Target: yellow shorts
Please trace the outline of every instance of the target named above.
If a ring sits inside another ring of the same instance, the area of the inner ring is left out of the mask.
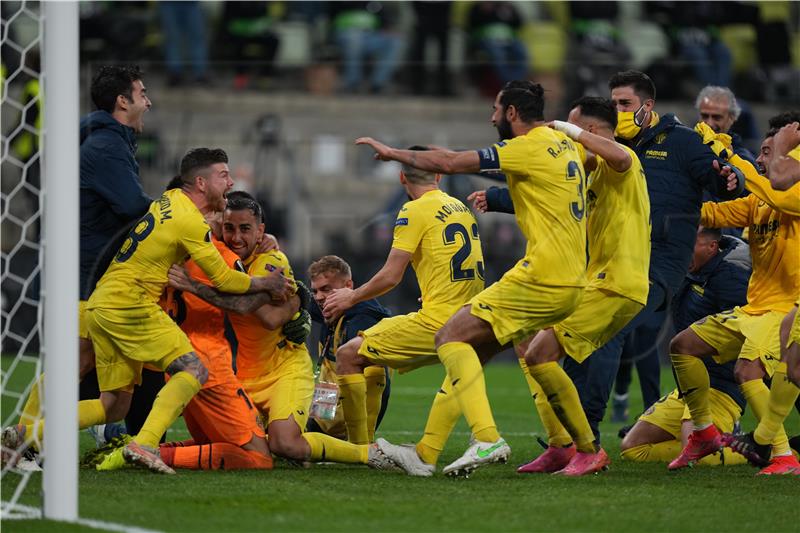
[[[683,399],[679,398],[679,391],[676,389],[654,403],[638,419],[650,423],[668,432],[680,441],[681,437],[681,428],[683,421],[691,419],[688,407]],[[741,417],[741,411],[737,403],[726,394],[718,390],[711,388],[709,398],[713,424],[722,432],[732,432],[735,422]]]
[[[90,339],[88,327],[86,320],[86,308],[88,301],[86,300],[79,300],[79,337],[85,339]]]
[[[421,317],[419,313],[413,312],[408,314],[383,319],[373,326],[358,334],[364,339],[358,353],[373,363],[397,369],[401,374],[420,367],[440,363],[435,347],[435,334],[442,326],[432,324]]]
[[[305,347],[282,349],[275,355],[276,359],[267,371],[257,377],[240,379],[245,390],[254,404],[266,419],[265,427],[274,421],[285,420],[292,416],[301,431],[305,431],[314,387],[313,369],[311,359]]]
[[[492,327],[495,337],[502,346],[510,342],[517,343],[528,338],[535,332],[558,323],[565,319],[574,312],[581,300],[584,291],[583,287],[560,287],[534,284],[527,280],[522,268],[519,264],[510,270],[497,282],[475,296],[470,300],[471,314],[488,322]]]
[[[595,351],[605,344],[636,316],[644,306],[641,304],[619,294],[589,285],[584,292],[583,299],[575,311],[567,318],[554,326],[554,332],[559,343],[567,354],[578,362],[582,362]]]
[[[713,356],[715,361],[721,364],[739,358],[747,360],[761,360],[767,374],[771,376],[780,360],[780,344],[779,335],[781,322],[785,314],[773,311],[760,315],[750,315],[738,307],[705,317],[690,326],[697,335],[716,350],[718,355]]]
[[[101,391],[109,391],[127,389],[141,382],[141,370],[144,363],[163,371],[173,361],[182,355],[195,351],[185,334],[169,316],[156,303],[124,309],[93,308],[85,310],[86,325],[94,346],[99,387]]]
[[[790,313],[795,313],[794,317],[786,344],[786,348],[790,348],[792,344],[796,344],[800,345],[800,313],[796,305]]]

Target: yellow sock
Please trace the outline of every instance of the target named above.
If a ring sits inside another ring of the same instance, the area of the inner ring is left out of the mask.
[[[705,365],[701,359],[690,355],[670,354],[676,377],[678,382],[679,390],[683,396],[692,416],[692,421],[696,428],[702,428],[712,424],[712,418],[709,399],[710,381]]]
[[[735,452],[729,448],[723,448],[720,452],[709,455],[699,460],[698,464],[710,466],[733,466],[747,463],[747,459],[743,456]]]
[[[332,437],[328,435],[320,433],[304,433],[302,436],[309,444],[311,451],[309,459],[312,461],[331,461],[341,463],[346,463],[367,464],[368,458],[368,451],[369,445],[366,444],[358,445]]]
[[[428,416],[423,437],[416,446],[417,454],[425,463],[435,465],[452,431],[461,415],[461,411],[457,399],[453,393],[451,381],[449,376],[445,376],[442,386],[436,395]]]
[[[669,440],[656,443],[651,443],[635,446],[627,449],[621,452],[622,458],[628,460],[636,462],[669,462],[676,458],[680,453],[682,449],[681,441],[676,440]]]
[[[79,402],[78,407],[78,421],[79,429],[84,429],[88,427],[106,422],[106,414],[102,402],[98,399],[94,400],[84,400]]]
[[[788,380],[786,364],[781,362],[773,375],[767,412],[761,419],[754,433],[754,437],[757,442],[764,443],[772,442],[775,437],[783,428],[783,422],[793,407],[800,393],[800,389]]]
[[[338,382],[340,389],[340,397],[349,441],[354,444],[367,444],[369,440],[367,425],[366,392],[367,385],[364,374],[338,375]]]
[[[476,352],[471,345],[461,342],[452,342],[441,345],[437,350],[440,360],[443,364],[451,381],[453,392],[475,438],[482,442],[494,442],[500,439],[491,411],[486,391],[482,367]]]
[[[32,424],[43,417],[42,416],[40,401],[40,390],[43,389],[44,379],[44,374],[41,374],[38,379],[34,382],[20,416],[19,424],[25,425]]]
[[[379,366],[370,366],[364,369],[364,374],[366,385],[366,412],[367,416],[366,420],[368,435],[367,442],[373,442],[376,428],[377,419],[381,408],[382,396],[386,386],[386,371],[385,367]]]
[[[549,362],[541,364],[530,365],[529,370],[534,379],[540,384],[555,414],[571,436],[576,444],[578,451],[591,453],[595,452],[594,436],[580,402],[577,390],[573,382],[556,362]]]
[[[761,421],[765,419],[769,410],[770,396],[769,390],[761,378],[740,384],[740,387],[747,402],[760,425]],[[773,449],[773,456],[787,455],[791,453],[787,436],[783,428],[782,422],[771,441]]]
[[[156,397],[151,410],[140,431],[133,439],[139,444],[153,448],[157,448],[161,438],[169,427],[177,418],[201,387],[200,383],[194,376],[187,372],[181,371],[172,376],[162,388]]]
[[[548,435],[548,445],[556,447],[563,447],[572,443],[572,438],[558,419],[548,401],[546,395],[539,384],[532,376],[524,359],[518,359],[536,407],[539,417]]]

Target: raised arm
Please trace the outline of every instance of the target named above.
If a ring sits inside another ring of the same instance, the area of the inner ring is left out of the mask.
[[[455,151],[444,149],[421,151],[404,150],[392,148],[369,137],[361,137],[354,142],[358,145],[369,145],[375,152],[375,158],[384,161],[397,161],[425,171],[434,172],[445,174],[476,173],[480,171],[480,161],[477,151]]]
[[[787,190],[775,190],[772,186],[771,181],[760,175],[752,164],[736,155],[734,155],[729,159],[741,169],[745,177],[745,185],[748,190],[776,210],[795,216],[800,216],[800,187],[792,187]],[[770,165],[770,179],[774,168]],[[799,167],[800,162],[794,161]]]
[[[631,166],[633,161],[629,152],[624,149],[621,145],[614,141],[587,131],[576,125],[567,122],[559,121],[554,121],[549,125],[555,129],[560,131],[581,144],[588,150],[604,159],[610,167],[618,173],[622,173],[628,170]]]
[[[770,165],[769,180],[773,188],[780,190],[787,190],[800,181],[800,161],[789,153],[797,149],[800,144],[800,123],[794,122],[783,127],[777,132],[774,138],[774,144],[773,148],[774,152],[773,159]]]
[[[411,260],[412,254],[396,248],[392,248],[383,267],[366,283],[355,289],[344,288],[335,290],[327,297],[323,313],[327,319],[339,316],[351,307],[358,303],[381,295],[389,291],[401,281],[408,264]]]

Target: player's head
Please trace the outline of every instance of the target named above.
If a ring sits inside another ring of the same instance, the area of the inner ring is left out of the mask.
[[[656,92],[655,85],[649,77],[642,72],[634,70],[627,70],[613,75],[608,82],[612,100],[618,113],[617,136],[626,139],[632,139],[638,135],[642,128],[648,125],[650,121],[650,114],[655,104]]]
[[[722,236],[721,230],[714,228],[708,228],[703,226],[699,226],[697,234],[693,257],[689,267],[689,272],[693,273],[698,271],[719,253],[720,243]]]
[[[695,105],[699,114],[700,120],[708,125],[715,133],[728,133],[733,124],[740,117],[741,109],[733,93],[729,88],[709,85],[703,88],[698,94]]]
[[[515,137],[513,125],[519,123],[530,125],[537,121],[544,121],[544,90],[541,85],[527,80],[514,80],[506,83],[498,94],[494,103],[491,121],[493,125],[497,130],[501,141]]]
[[[400,175],[400,182],[405,186],[410,198],[413,200],[410,188],[417,187],[425,187],[436,186],[441,179],[441,175],[433,172],[424,171],[406,164],[402,164]],[[429,148],[419,145],[412,145],[407,150],[418,151],[428,151]]]
[[[773,155],[773,145],[774,137],[782,127],[795,122],[800,122],[800,111],[796,110],[792,110],[783,112],[769,119],[769,128],[761,144],[758,156],[756,162],[762,175],[769,177],[769,170]]]
[[[261,239],[265,230],[262,208],[252,195],[243,191],[234,191],[228,194],[227,206],[224,211],[222,230],[223,239],[226,245],[242,259],[247,259],[254,251]]]
[[[191,150],[182,158],[180,166],[180,174],[184,189],[194,191],[202,195],[208,208],[214,211],[224,211],[226,204],[226,197],[233,185],[228,164],[228,156],[224,150],[217,148],[196,148]]]
[[[591,96],[584,96],[573,102],[568,118],[568,122],[577,125],[583,129],[596,134],[601,130],[605,130],[610,133],[613,133],[617,125],[617,111],[611,99]]]
[[[313,296],[320,308],[323,308],[327,297],[333,290],[343,288],[353,288],[351,268],[348,263],[338,256],[332,255],[326,255],[317,260],[310,265],[308,269],[309,280],[311,284],[310,288]]]
[[[97,109],[105,111],[113,115],[116,120],[132,128],[138,133],[143,132],[143,115],[151,106],[151,102],[146,93],[146,89],[142,81],[142,73],[137,66],[103,66],[99,70],[92,81],[90,90],[92,99]]]

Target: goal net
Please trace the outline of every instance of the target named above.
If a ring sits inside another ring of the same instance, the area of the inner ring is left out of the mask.
[[[39,409],[21,422],[30,424],[40,422],[46,413],[49,420],[44,442],[36,442],[45,471],[37,471],[36,461],[23,461],[25,468],[10,461],[2,468],[2,519],[43,516],[64,521],[77,519],[77,344],[78,166],[78,19],[76,2],[36,2],[24,1],[1,1],[2,98],[0,112],[2,120],[1,203],[2,282],[0,303],[2,310],[2,427],[18,424],[27,398],[38,378],[44,373]],[[3,447],[4,455],[16,451]]]

